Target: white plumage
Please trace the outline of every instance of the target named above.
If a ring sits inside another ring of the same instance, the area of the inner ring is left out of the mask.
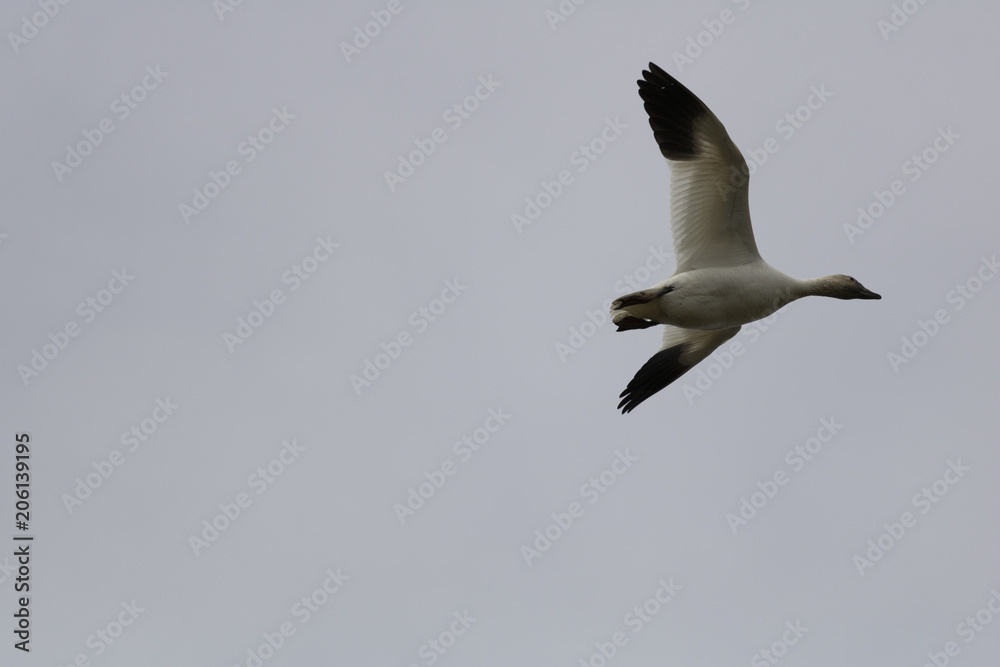
[[[850,276],[838,275],[800,281],[773,268],[760,257],[753,234],[748,204],[749,172],[746,162],[717,117],[696,96],[652,62],[637,84],[656,140],[671,167],[671,225],[677,268],[672,276],[654,287],[620,297],[612,304],[611,315],[619,331],[666,325],[661,350],[640,369],[622,393],[620,407],[625,414],[685,373],[739,331],[741,325],[765,317],[802,296],[817,295],[845,299],[881,299]]]

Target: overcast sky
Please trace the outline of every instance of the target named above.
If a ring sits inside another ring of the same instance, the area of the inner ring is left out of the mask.
[[[379,665],[392,666],[765,665],[994,665],[1000,652],[1000,456],[997,452],[1000,291],[996,205],[999,7],[968,2],[526,2],[211,2],[137,3],[16,0],[0,7],[2,108],[0,296],[7,323],[0,367],[4,452],[0,459],[0,663],[15,665]],[[750,201],[758,247],[773,266],[800,279],[845,272],[883,296],[881,301],[806,299],[743,329],[734,342],[627,416],[617,412],[618,394],[659,345],[659,329],[616,333],[606,318],[609,300],[672,275],[667,165],[657,149],[634,82],[654,60],[709,104],[753,167]],[[30,542],[30,654],[15,649],[16,546]],[[15,528],[15,436],[30,437],[30,522]]]

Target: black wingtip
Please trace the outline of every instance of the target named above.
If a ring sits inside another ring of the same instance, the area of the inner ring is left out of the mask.
[[[684,344],[675,346],[659,351],[644,364],[620,395],[621,401],[618,406],[623,414],[627,414],[640,404],[673,382],[692,367],[681,363],[680,358]]]
[[[693,128],[695,119],[706,113],[710,113],[704,103],[673,77],[651,61],[648,70],[643,70],[643,79],[637,81],[640,96],[643,100],[655,138],[664,157],[671,160],[689,160],[698,157]]]

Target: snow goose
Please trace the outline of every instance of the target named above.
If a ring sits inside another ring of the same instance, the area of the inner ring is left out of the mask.
[[[637,86],[662,155],[671,162],[671,225],[677,268],[670,278],[650,288],[623,296],[612,303],[611,314],[620,331],[665,325],[662,347],[637,373],[621,394],[620,408],[625,414],[684,374],[739,331],[742,325],[766,317],[794,300],[811,295],[848,299],[881,299],[850,276],[835,275],[809,280],[797,280],[771,267],[760,256],[753,236],[748,203],[749,172],[746,162],[717,117],[694,94],[652,62]]]

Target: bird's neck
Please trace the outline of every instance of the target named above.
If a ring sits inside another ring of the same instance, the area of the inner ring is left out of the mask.
[[[802,292],[798,296],[832,296],[835,286],[830,276],[796,281],[799,283],[798,289]]]

